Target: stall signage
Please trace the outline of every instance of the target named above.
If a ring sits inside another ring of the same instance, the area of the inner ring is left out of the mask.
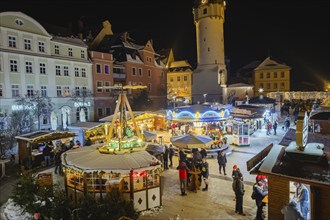
[[[307,112],[303,113],[304,112],[300,112],[298,118],[296,126],[296,142],[298,146],[302,148],[305,146],[306,146],[308,138],[308,119]]]
[[[237,114],[250,115],[252,114],[251,110],[242,109],[238,109],[236,108],[232,110],[231,113]]]

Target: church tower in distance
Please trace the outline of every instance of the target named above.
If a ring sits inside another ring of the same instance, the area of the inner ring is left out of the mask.
[[[227,77],[227,72],[225,63],[224,44],[224,31],[223,26],[225,14],[226,2],[223,0],[195,0],[193,9],[194,21],[196,28],[197,56],[197,67],[193,74],[193,78],[192,93],[194,101],[202,103],[205,99],[209,102],[215,102],[226,103],[227,99],[226,89]]]

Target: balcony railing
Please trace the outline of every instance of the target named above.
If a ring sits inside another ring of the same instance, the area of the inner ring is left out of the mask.
[[[113,78],[118,79],[125,79],[126,77],[126,73],[114,73],[113,76]]]

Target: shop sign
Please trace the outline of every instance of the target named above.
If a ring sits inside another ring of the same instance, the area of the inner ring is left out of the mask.
[[[74,107],[77,107],[75,108],[85,106],[86,107],[90,107],[91,105],[91,103],[89,102],[83,102],[85,103],[81,102],[74,102]]]

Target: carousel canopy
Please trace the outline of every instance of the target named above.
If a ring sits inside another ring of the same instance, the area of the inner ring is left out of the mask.
[[[15,138],[20,140],[24,140],[33,144],[35,143],[39,143],[51,141],[66,138],[73,137],[77,136],[77,134],[73,132],[54,131],[38,131],[36,132],[30,133],[19,136],[16,136]]]
[[[63,165],[71,168],[81,170],[86,172],[103,171],[111,171],[117,173],[129,173],[131,169],[135,170],[142,169],[146,170],[156,168],[153,164],[157,164],[158,160],[153,156],[146,151],[141,151],[130,153],[124,153],[118,152],[118,154],[103,154],[98,151],[96,146],[91,146],[67,151],[63,153],[62,157],[62,161]]]
[[[187,134],[187,135],[176,136],[171,138],[171,141],[173,145],[177,147],[190,148],[205,148],[210,147],[213,142],[213,139],[208,136],[198,135],[191,134]]]

